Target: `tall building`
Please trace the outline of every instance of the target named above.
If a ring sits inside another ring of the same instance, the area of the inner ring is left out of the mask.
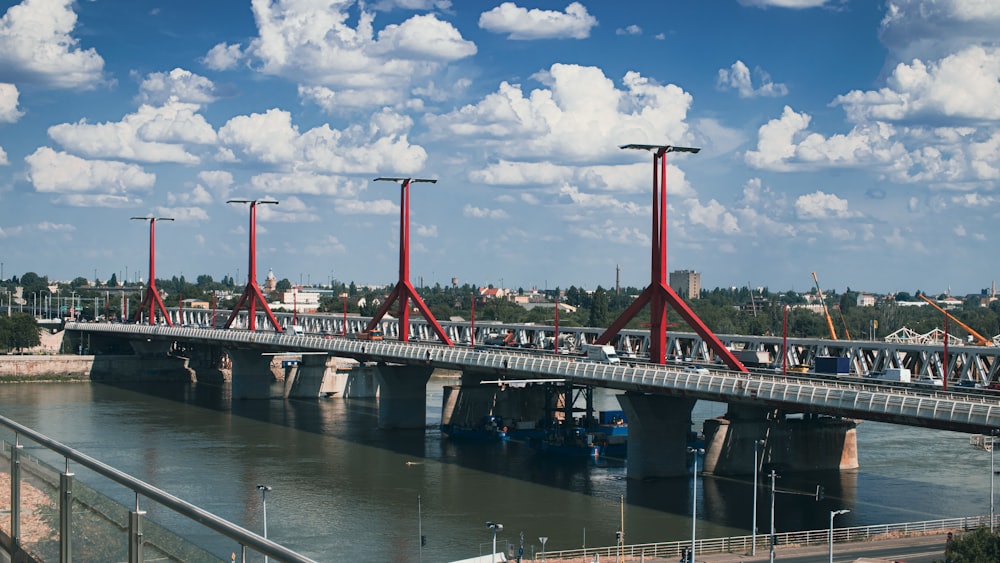
[[[700,298],[700,273],[689,270],[677,270],[669,273],[669,285],[681,298],[696,299]]]

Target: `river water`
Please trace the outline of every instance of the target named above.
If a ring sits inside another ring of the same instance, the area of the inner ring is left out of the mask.
[[[231,401],[225,388],[183,384],[146,384],[140,389],[94,383],[18,384],[0,385],[0,413],[245,528],[263,530],[263,506],[257,483],[271,486],[266,505],[268,538],[318,561],[448,562],[488,553],[493,539],[486,521],[503,523],[497,546],[523,543],[525,557],[540,551],[539,536],[548,537],[547,550],[614,545],[624,506],[626,544],[689,539],[691,532],[691,478],[628,481],[623,464],[612,461],[576,461],[543,456],[522,444],[460,443],[442,438],[438,429],[443,385],[457,384],[454,378],[434,376],[428,384],[428,429],[390,432],[377,429],[377,401],[366,399]],[[775,517],[777,531],[827,528],[830,510],[851,509],[836,520],[837,527],[926,520],[989,513],[990,454],[970,447],[968,435],[870,422],[858,426],[860,471],[783,475],[778,481]],[[753,507],[752,479],[699,477],[697,536],[708,537],[749,534]],[[156,507],[144,506],[150,516],[226,559],[239,547],[212,532],[198,529]],[[135,496],[72,465],[77,478],[130,506]],[[722,403],[699,402],[692,414],[697,431],[704,419],[725,413]],[[769,487],[759,488],[758,533],[769,531]],[[610,391],[597,394],[599,408],[618,409]],[[814,500],[816,484],[825,486],[825,499]],[[427,543],[420,549],[421,531]]]

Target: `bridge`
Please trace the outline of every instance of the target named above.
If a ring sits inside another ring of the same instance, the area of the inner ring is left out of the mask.
[[[171,349],[180,349],[190,357],[214,358],[223,349],[232,362],[232,398],[269,399],[274,378],[270,366],[274,354],[294,354],[301,358],[296,375],[306,382],[304,396],[317,397],[320,381],[337,371],[336,358],[351,358],[366,367],[345,377],[369,377],[378,383],[380,427],[413,428],[426,426],[426,383],[436,368],[462,371],[462,387],[445,399],[442,418],[458,415],[462,409],[502,409],[505,405],[532,403],[533,387],[482,385],[482,381],[560,381],[570,385],[603,387],[625,392],[618,397],[629,418],[628,469],[630,478],[682,475],[688,471],[686,460],[691,408],[698,399],[728,403],[727,417],[708,421],[704,430],[706,445],[704,471],[717,474],[749,474],[753,471],[754,444],[763,440],[764,454],[759,463],[790,469],[856,469],[855,418],[972,433],[987,433],[1000,426],[1000,396],[987,392],[947,392],[930,388],[892,386],[861,378],[819,378],[809,374],[782,374],[636,362],[609,364],[584,361],[582,357],[535,353],[521,349],[446,346],[428,341],[370,341],[322,335],[113,323],[68,323],[67,337],[84,343],[95,351],[122,349],[123,342],[145,357],[166,356]],[[344,384],[345,395],[351,387],[374,388],[372,380]],[[206,361],[188,366],[195,371],[216,369]],[[460,335],[464,325],[458,322],[448,328]],[[505,418],[515,419],[527,412],[506,412]]]

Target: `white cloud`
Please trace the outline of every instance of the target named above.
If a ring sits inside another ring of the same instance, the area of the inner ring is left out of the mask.
[[[208,213],[202,207],[157,207],[154,215],[170,217],[181,222],[190,222],[209,221]]]
[[[11,77],[17,82],[37,83],[58,88],[93,88],[102,80],[104,62],[94,49],[80,49],[76,38],[70,35],[76,26],[78,16],[72,9],[75,0],[26,0],[21,3],[10,7],[0,20],[0,74]]]
[[[616,35],[642,35],[642,28],[637,25],[633,24],[623,28],[619,28],[615,30]]]
[[[510,40],[527,40],[561,38],[585,39],[589,36],[591,28],[597,25],[597,19],[590,15],[582,4],[574,2],[567,6],[565,12],[536,9],[529,10],[518,6],[512,2],[506,2],[480,15],[479,27],[494,33],[506,34]]]
[[[24,114],[18,108],[19,96],[19,92],[17,88],[14,84],[0,83],[0,123],[14,123]]]
[[[81,193],[85,192],[109,195],[115,198],[127,198],[134,191],[149,191],[155,182],[155,174],[147,173],[139,166],[110,161],[87,160],[62,152],[57,152],[48,147],[41,147],[25,158],[28,168],[28,178],[37,191],[48,193]]]
[[[914,58],[937,59],[960,50],[970,45],[995,45],[997,35],[995,30],[1000,29],[1000,3],[990,0],[890,0],[886,4],[885,14],[881,23],[880,38],[890,49],[897,60],[910,60]]]
[[[368,94],[373,106],[390,95],[394,103],[402,102],[409,93],[408,85],[426,79],[443,68],[448,63],[476,54],[476,45],[464,39],[455,27],[433,15],[415,15],[398,24],[388,25],[375,36],[373,15],[362,7],[354,28],[345,23],[355,15],[346,13],[347,2],[314,2],[253,0],[252,8],[259,32],[243,53],[257,63],[256,69],[266,74],[282,76],[309,86],[323,86],[357,104],[364,101],[363,92]],[[306,91],[315,98],[321,98],[319,91]],[[230,64],[227,58],[221,57],[221,65]]]
[[[757,78],[760,84],[759,88],[754,88],[750,70],[742,61],[738,60],[728,69],[719,69],[718,74],[717,85],[720,89],[735,88],[741,98],[762,97],[779,97],[787,95],[788,89],[784,84],[772,82],[769,74],[758,67],[754,69],[753,73]]]
[[[197,75],[185,69],[176,68],[168,73],[150,73],[140,85],[139,101],[157,106],[172,101],[203,105],[213,102],[216,98],[214,91],[215,87],[212,81],[202,76]]]
[[[320,220],[319,215],[309,206],[300,199],[294,196],[290,196],[281,199],[279,205],[266,205],[257,207],[257,217],[260,221],[267,222],[301,223],[304,222],[316,222]]]
[[[648,212],[648,208],[636,204],[632,202],[621,201],[608,194],[593,194],[582,192],[576,187],[568,185],[564,185],[559,190],[559,195],[570,200],[578,209],[598,209],[604,212],[620,211],[632,215],[640,215]]]
[[[229,189],[234,183],[234,178],[231,172],[222,170],[206,170],[198,172],[198,178],[209,190],[218,195],[219,199],[225,199],[228,197]]]
[[[167,203],[172,206],[179,205],[207,205],[212,203],[213,199],[210,192],[200,185],[196,185],[190,192],[178,193],[171,192],[167,194]]]
[[[797,9],[802,9],[819,7],[827,5],[842,3],[845,0],[738,0],[739,4],[746,6],[765,8],[771,7]]]
[[[848,201],[833,194],[828,194],[821,191],[816,192],[798,197],[795,202],[796,213],[800,219],[829,219],[833,218],[842,219],[853,217],[857,215],[849,210]]]
[[[714,199],[710,200],[707,204],[703,205],[696,199],[691,199],[686,202],[688,206],[688,211],[687,218],[692,224],[703,225],[711,231],[727,234],[735,234],[741,232],[737,218],[731,213],[720,203]]]
[[[463,209],[463,216],[474,218],[505,219],[509,217],[509,216],[503,209],[488,209],[466,204]]]
[[[847,134],[839,134],[828,137],[807,130],[811,117],[804,113],[797,113],[786,105],[781,117],[770,121],[759,128],[757,149],[745,152],[745,163],[756,168],[784,171],[815,168],[822,166],[856,166],[873,163],[888,164],[905,157],[905,148],[894,139],[896,132],[892,126],[882,123],[861,124],[855,127]]]
[[[584,239],[604,241],[625,245],[644,244],[648,243],[650,239],[647,233],[639,229],[631,227],[623,227],[607,220],[602,224],[595,223],[584,225],[574,224],[569,227],[569,232]]]
[[[254,190],[260,193],[283,194],[301,194],[327,196],[348,197],[357,197],[366,187],[365,183],[340,177],[323,175],[308,171],[297,171],[288,173],[265,173],[254,176],[250,183]]]
[[[392,112],[378,112],[366,126],[353,125],[343,130],[334,130],[325,124],[302,133],[291,123],[291,114],[285,110],[271,109],[262,114],[234,117],[219,130],[219,138],[227,147],[259,162],[325,173],[371,173],[376,171],[388,173],[412,173],[420,170],[427,158],[427,153],[422,147],[410,144],[404,133],[410,122],[408,117],[397,115]]]
[[[663,143],[666,139],[679,144],[689,138],[688,127],[684,120],[692,100],[691,95],[674,85],[661,86],[631,71],[623,79],[624,89],[617,89],[599,68],[555,63],[549,70],[534,76],[549,88],[531,91],[526,97],[520,85],[503,82],[497,92],[488,95],[477,103],[446,114],[427,118],[428,125],[437,137],[455,139],[474,138],[478,146],[486,146],[497,152],[500,158],[536,161],[549,158],[569,162],[589,162],[611,158],[621,158],[618,147],[626,138],[629,143]]]
[[[357,215],[363,214],[376,215],[391,215],[400,213],[399,205],[393,201],[387,200],[363,201],[355,199],[344,200],[339,199],[334,201],[332,208],[336,212],[340,214]]]
[[[877,91],[852,91],[836,98],[835,103],[844,106],[849,117],[856,122],[871,119],[899,121],[919,116],[996,120],[1000,118],[1000,58],[1000,49],[972,46],[948,56],[935,63],[914,60],[909,64],[898,64],[887,80],[887,86]]]
[[[118,158],[149,162],[168,162],[195,164],[200,161],[199,157],[185,150],[181,143],[212,144],[216,142],[216,133],[203,117],[197,113],[198,106],[174,101],[158,107],[143,105],[135,113],[126,115],[122,121],[90,124],[84,120],[71,124],[62,124],[50,127],[48,131],[50,137],[69,151],[92,158]]]
[[[6,151],[2,148],[4,147],[0,146],[0,165],[8,165],[9,163],[8,157]]]
[[[436,225],[432,225],[428,226],[416,224],[412,226],[414,226],[416,234],[423,237],[434,238],[438,237],[438,231]]]
[[[235,68],[243,56],[240,44],[235,44],[219,43],[212,48],[201,61],[210,69],[219,71],[228,70]]]

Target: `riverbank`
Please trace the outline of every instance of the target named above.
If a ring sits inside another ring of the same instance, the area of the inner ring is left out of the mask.
[[[0,383],[45,382],[60,382],[91,381],[94,364],[94,356],[64,355],[2,355],[0,359]]]

